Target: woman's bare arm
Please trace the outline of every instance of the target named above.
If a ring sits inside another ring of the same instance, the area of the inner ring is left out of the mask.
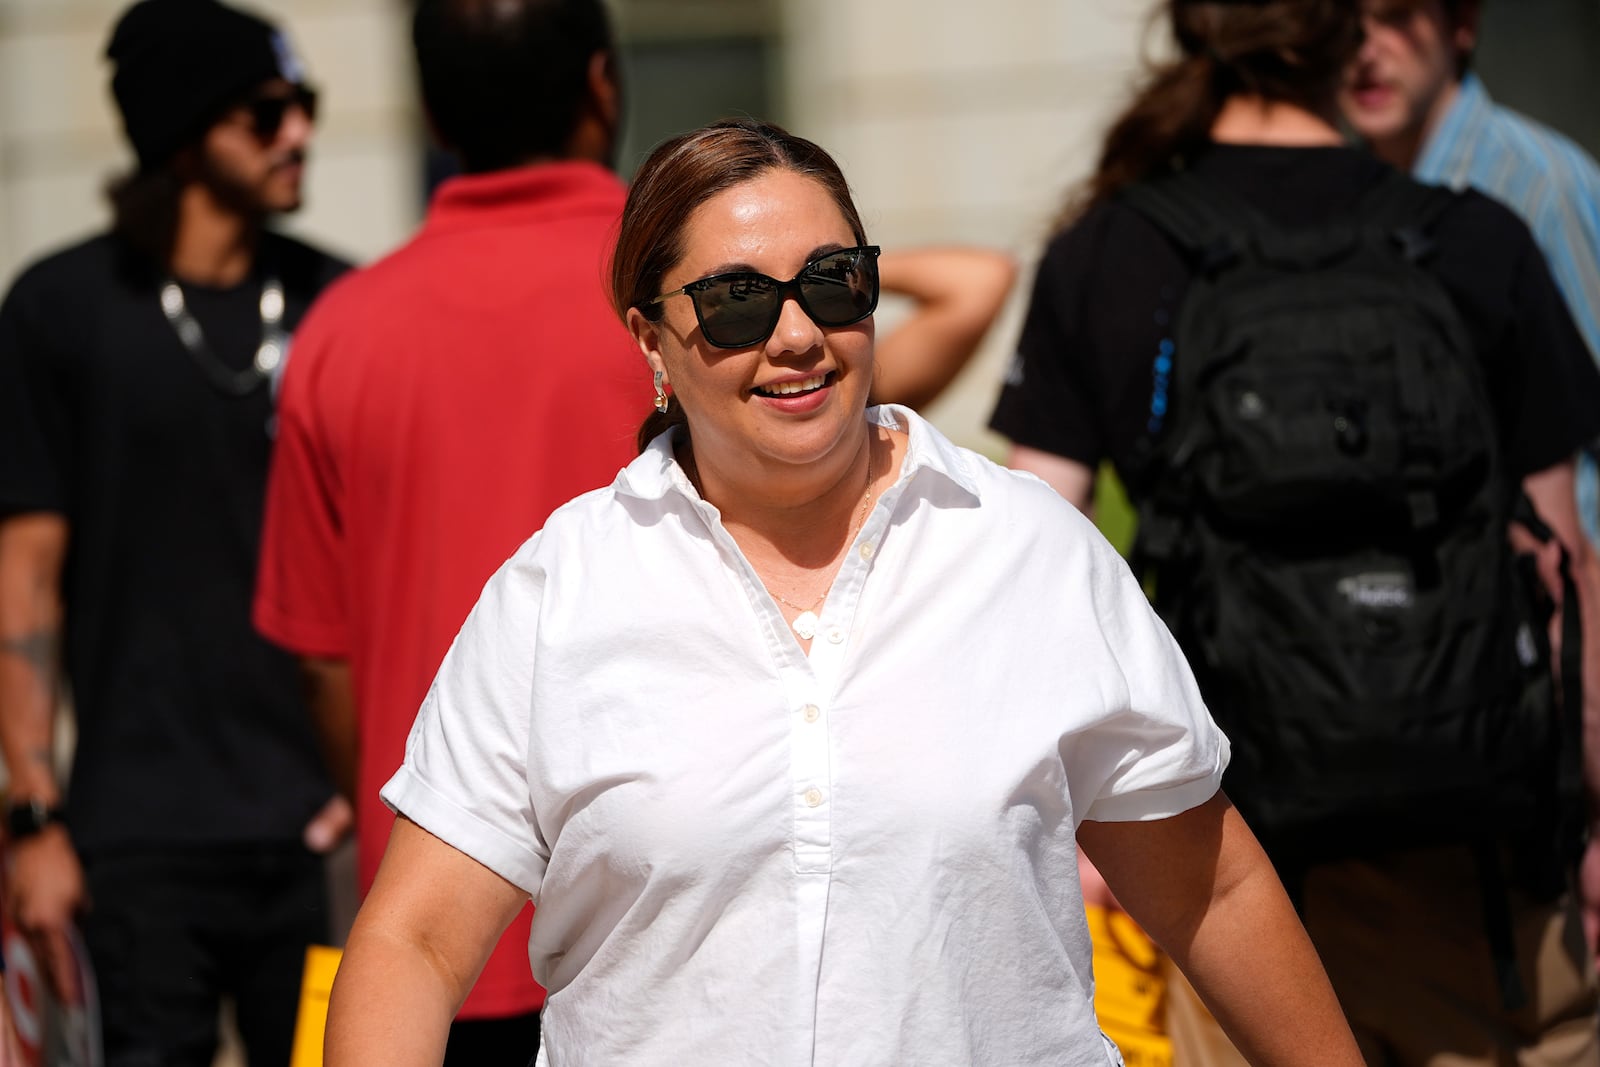
[[[1121,903],[1183,971],[1239,1050],[1256,1067],[1364,1067],[1364,1062],[1317,955],[1264,852],[1226,797],[1220,792],[1207,803],[1171,818],[1145,822],[1084,822],[1077,837]]]
[[[450,1024],[500,936],[529,898],[521,889],[403,817],[397,819],[372,889],[360,908],[332,989],[325,1043],[325,1063],[330,1067],[357,1067],[380,1063],[390,1067],[437,1067],[442,1061]]]

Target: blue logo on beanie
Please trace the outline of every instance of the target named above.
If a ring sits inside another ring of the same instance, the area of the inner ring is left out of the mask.
[[[293,50],[285,34],[280,31],[274,31],[271,36],[272,47],[276,58],[278,73],[283,79],[292,83],[299,83],[305,81],[305,68]]]

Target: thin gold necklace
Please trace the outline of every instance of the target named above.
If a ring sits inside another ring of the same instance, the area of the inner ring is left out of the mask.
[[[816,610],[823,602],[831,591],[831,579],[829,584],[809,607],[798,604],[782,596],[763,584],[767,592],[778,602],[800,612],[790,625],[803,641],[809,641],[816,635],[819,619]],[[871,441],[869,437],[866,487],[860,511],[849,535],[852,540],[864,524],[871,500],[873,483]]]

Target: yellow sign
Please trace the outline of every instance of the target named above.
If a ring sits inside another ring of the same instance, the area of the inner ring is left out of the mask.
[[[323,1067],[323,1042],[331,990],[342,955],[341,949],[313,944],[307,950],[290,1067]]]
[[[1088,904],[1086,913],[1093,946],[1096,1012],[1101,1029],[1119,1046],[1127,1067],[1172,1067],[1172,1047],[1165,1028],[1166,983],[1162,973],[1160,950],[1127,914]]]

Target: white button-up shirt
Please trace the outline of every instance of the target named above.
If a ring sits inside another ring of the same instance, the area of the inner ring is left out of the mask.
[[[396,810],[527,891],[537,905],[529,950],[534,975],[549,988],[541,1060],[551,1065],[1094,1065],[1120,1062],[1093,1018],[1090,950],[1076,869],[1075,830],[1079,821],[1169,818],[1213,796],[1229,747],[1206,713],[1185,662],[1121,559],[1079,513],[1042,483],[956,447],[906,408],[881,407],[867,417],[910,434],[901,475],[873,507],[835,579],[808,657],[742,552],[659,439],[608,487],[570,502],[493,577],[444,662],[383,798]]]

